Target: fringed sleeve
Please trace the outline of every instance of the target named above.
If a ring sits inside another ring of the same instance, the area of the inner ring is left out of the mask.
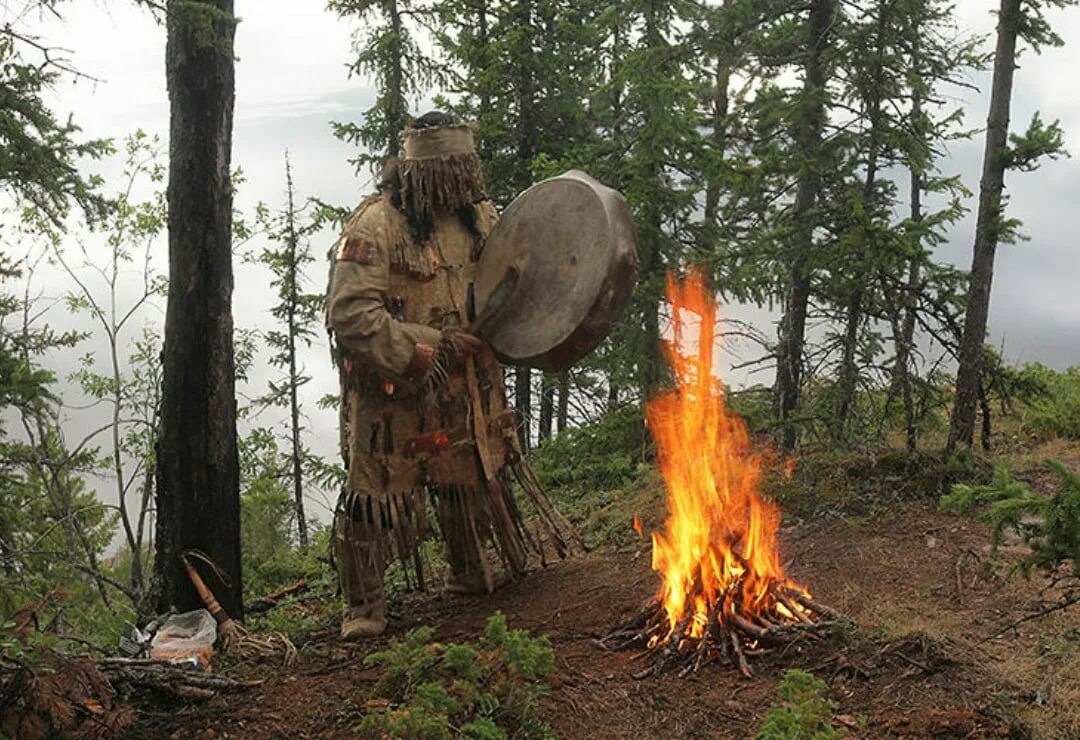
[[[433,353],[441,338],[441,332],[431,327],[397,320],[387,311],[390,279],[390,253],[395,245],[384,212],[385,204],[378,201],[352,219],[336,245],[337,258],[328,298],[328,320],[337,341],[353,361],[365,364],[404,389],[414,389],[422,383],[432,363]]]

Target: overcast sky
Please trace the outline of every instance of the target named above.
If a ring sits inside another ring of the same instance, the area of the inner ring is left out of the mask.
[[[354,151],[331,136],[330,120],[356,120],[371,103],[373,92],[364,80],[347,78],[352,28],[324,10],[322,0],[235,0],[240,23],[236,36],[237,70],[233,163],[246,173],[236,204],[247,213],[260,200],[275,206],[283,203],[283,153],[290,150],[298,197],[316,196],[336,204],[352,204],[371,187],[367,177],[357,178],[347,160]],[[1008,358],[1017,361],[1040,361],[1058,368],[1080,364],[1080,271],[1076,246],[1080,227],[1080,10],[1051,11],[1051,20],[1066,42],[1064,49],[1047,49],[1041,57],[1025,53],[1016,75],[1012,114],[1013,130],[1024,126],[1037,109],[1045,120],[1061,119],[1068,148],[1079,158],[1049,162],[1034,174],[1012,173],[1007,179],[1011,216],[1021,218],[1032,241],[999,248],[990,317],[993,343],[1003,344]],[[57,109],[71,111],[89,136],[121,139],[137,127],[165,137],[169,128],[164,66],[164,31],[149,14],[122,0],[80,0],[62,5],[64,20],[44,22],[39,33],[52,44],[66,47],[78,68],[101,82],[64,83],[54,92]],[[334,450],[336,416],[314,409],[314,400],[335,387],[325,345],[315,345],[305,363],[317,380],[304,388],[314,448],[329,455]],[[233,302],[237,327],[266,327],[272,298],[268,276],[257,268],[240,265]],[[961,174],[970,190],[977,192],[983,138],[955,145],[943,171]],[[955,227],[951,241],[940,248],[939,259],[968,268],[975,217],[971,214]],[[959,15],[963,26],[973,33],[993,34],[992,0],[961,0]],[[973,79],[982,91],[963,96],[968,125],[982,127],[986,118],[989,74]],[[769,337],[776,334],[767,311],[729,306],[726,314],[752,319]],[[107,163],[93,166],[114,183],[118,165]],[[320,290],[326,278],[321,264],[311,271],[312,284]],[[164,268],[166,243],[161,239],[159,267]],[[771,375],[751,378],[756,382],[771,382]],[[146,321],[161,320],[150,310]],[[327,245],[316,244],[319,255]]]

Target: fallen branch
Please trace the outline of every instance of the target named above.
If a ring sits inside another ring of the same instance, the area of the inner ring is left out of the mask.
[[[1042,618],[1051,614],[1068,608],[1076,604],[1080,603],[1080,592],[1076,593],[1068,594],[1058,603],[1045,608],[1036,613],[1028,615],[1008,625],[992,636],[991,639],[995,639],[1016,628],[1022,624]]]
[[[282,601],[288,597],[308,589],[311,586],[305,577],[293,584],[285,587],[267,596],[255,600],[245,607],[245,611],[248,615],[262,613],[281,605]]]
[[[263,681],[242,681],[185,667],[166,661],[146,659],[105,658],[98,661],[97,665],[114,686],[130,689],[151,690],[185,699],[205,700],[221,692],[238,692],[261,685]]]

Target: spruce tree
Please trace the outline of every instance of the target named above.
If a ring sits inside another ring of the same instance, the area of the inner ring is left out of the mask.
[[[1027,42],[1037,54],[1044,45],[1059,46],[1063,43],[1045,17],[1045,9],[1075,5],[1077,0],[1001,0],[998,16],[997,37],[975,237],[962,335],[959,350],[955,403],[952,412],[946,451],[949,455],[959,446],[970,449],[973,442],[976,412],[982,381],[983,344],[985,340],[996,247],[1001,242],[1009,243],[1017,238],[1018,223],[1005,217],[1004,175],[1009,170],[1029,171],[1036,168],[1039,158],[1059,156],[1063,149],[1062,133],[1057,121],[1045,125],[1037,112],[1023,135],[1009,135],[1009,120],[1018,42]]]
[[[282,371],[282,376],[270,380],[268,391],[256,400],[257,406],[275,406],[286,410],[286,476],[290,479],[300,547],[307,549],[309,543],[308,526],[304,508],[305,468],[311,454],[303,443],[303,409],[299,397],[300,390],[310,379],[300,359],[302,349],[310,346],[319,333],[323,294],[305,291],[305,267],[315,261],[308,238],[320,225],[320,221],[308,219],[304,207],[297,207],[291,163],[287,151],[285,161],[286,206],[276,214],[260,207],[257,219],[270,244],[257,255],[257,260],[271,271],[271,285],[277,290],[277,301],[270,310],[277,325],[261,333],[271,353],[270,364]]]
[[[802,89],[797,105],[794,123],[794,142],[799,159],[798,180],[791,218],[789,269],[783,299],[783,313],[776,353],[777,368],[774,389],[775,414],[780,424],[780,444],[784,450],[792,451],[798,438],[794,418],[800,400],[803,356],[807,317],[811,293],[815,246],[814,232],[817,221],[815,211],[821,182],[823,159],[823,137],[829,101],[828,78],[831,71],[826,55],[833,43],[835,0],[811,0],[804,32]]]
[[[363,115],[361,124],[349,121],[332,123],[335,135],[344,141],[362,149],[353,161],[358,172],[365,168],[378,169],[388,156],[397,155],[400,147],[399,137],[409,120],[408,100],[425,93],[433,83],[441,79],[439,66],[425,53],[416,29],[432,12],[424,2],[411,3],[406,0],[329,0],[326,7],[344,19],[353,19],[360,24],[354,34],[353,48],[356,56],[349,66],[350,75],[366,75],[373,79],[377,94],[374,104]]]

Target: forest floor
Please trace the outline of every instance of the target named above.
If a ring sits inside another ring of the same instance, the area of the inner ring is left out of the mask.
[[[331,737],[352,735],[378,673],[363,667],[363,656],[416,625],[432,625],[439,641],[473,640],[491,614],[502,609],[510,626],[551,636],[558,668],[540,715],[563,737],[752,737],[758,730],[786,669],[801,667],[829,683],[827,696],[836,706],[834,725],[856,737],[1080,737],[1080,607],[1005,629],[1054,595],[1042,592],[1047,578],[1006,577],[986,566],[990,530],[977,520],[938,513],[935,497],[901,502],[863,516],[834,515],[785,526],[782,532],[782,554],[794,579],[806,585],[818,600],[842,610],[857,626],[833,637],[754,659],[750,680],[726,664],[714,663],[682,679],[673,674],[636,681],[631,675],[642,668],[632,652],[605,653],[591,641],[634,612],[657,587],[646,542],[593,552],[538,571],[486,598],[461,598],[439,593],[407,596],[396,603],[389,635],[374,642],[343,644],[331,629],[315,633],[302,648],[300,662],[288,672],[271,666],[249,666],[245,670],[266,680],[243,694],[221,695],[197,706],[140,712],[140,730],[154,737]],[[1018,557],[1019,544],[1003,547],[1001,558]]]

